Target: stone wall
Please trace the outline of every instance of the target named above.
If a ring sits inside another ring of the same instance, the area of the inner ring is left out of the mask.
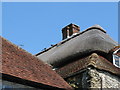
[[[118,77],[109,73],[105,72],[99,72],[100,77],[102,77],[102,87],[105,88],[119,88],[120,90],[120,77]]]
[[[72,87],[77,88],[120,88],[120,77],[117,76],[105,71],[94,69],[96,68],[87,68],[85,71],[78,74],[70,77],[68,78],[66,78],[66,80]]]

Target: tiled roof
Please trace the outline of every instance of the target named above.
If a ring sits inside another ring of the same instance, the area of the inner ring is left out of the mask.
[[[92,66],[98,69],[107,71],[108,72],[112,73],[116,75],[120,76],[120,68],[115,67],[114,65],[103,57],[99,55],[98,55],[95,53],[91,54],[91,55],[80,59],[66,65],[60,68],[56,69],[56,72],[64,78],[66,78],[80,71],[82,71],[87,68],[87,67]]]
[[[0,72],[6,75],[11,75],[9,76],[17,77],[21,79],[30,81],[40,83],[44,85],[48,85],[54,87],[66,89],[73,89],[66,83],[68,82],[64,81],[62,77],[61,77],[46,64],[44,63],[35,56],[34,56],[22,49],[15,45],[3,38],[2,39],[2,72]],[[0,38],[1,40],[1,36]]]
[[[89,28],[84,31],[79,33],[76,35],[64,40],[50,48],[42,52],[37,54],[36,56],[45,62],[46,62],[56,68],[60,67],[60,65],[66,64],[70,62],[71,61],[72,61],[71,59],[75,58],[79,58],[79,57],[92,52],[99,52],[107,54],[109,53],[109,49],[110,50],[114,47],[118,45],[115,41],[110,38],[103,29],[103,28],[98,25],[94,25],[96,26],[93,26]]]

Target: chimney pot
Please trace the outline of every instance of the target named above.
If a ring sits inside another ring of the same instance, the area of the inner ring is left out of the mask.
[[[62,32],[63,40],[73,35],[74,35],[80,31],[80,27],[74,24],[70,24],[66,26],[62,29]]]

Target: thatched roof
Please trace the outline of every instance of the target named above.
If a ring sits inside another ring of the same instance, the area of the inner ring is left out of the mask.
[[[69,37],[71,38],[66,39],[44,51],[39,53],[36,55],[38,58],[51,65],[54,67],[59,67],[61,65],[68,63],[73,60],[75,60],[72,58],[78,58],[84,55],[88,54],[92,52],[100,52],[106,54],[115,46],[117,46],[117,43],[109,37],[103,29],[103,28],[98,25],[94,25],[96,26],[93,26],[89,28],[84,31],[79,33],[76,35]]]

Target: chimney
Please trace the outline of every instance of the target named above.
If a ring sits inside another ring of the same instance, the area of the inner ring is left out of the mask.
[[[71,23],[71,24],[68,25],[62,29],[62,34],[63,38],[62,36],[63,40],[70,37],[71,36],[76,34],[80,31],[80,27],[76,25]]]

